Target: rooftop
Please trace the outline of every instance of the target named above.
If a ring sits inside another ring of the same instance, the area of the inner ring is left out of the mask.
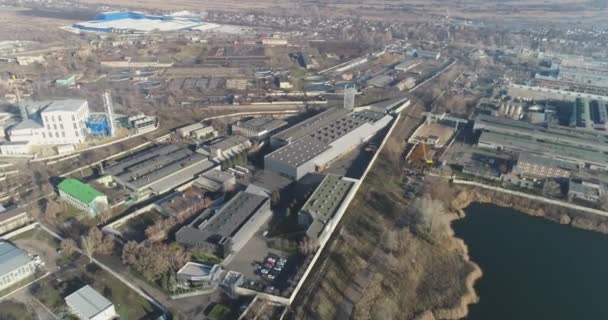
[[[83,105],[87,103],[87,100],[73,99],[69,99],[65,100],[60,100],[52,101],[50,105],[45,108],[42,112],[46,113],[47,112],[67,112],[65,111],[71,112],[78,111]]]
[[[19,130],[36,129],[43,128],[43,126],[39,123],[35,121],[30,119],[27,119],[23,121],[11,128],[11,130]]]
[[[98,197],[102,197],[106,196],[89,185],[82,182],[76,179],[71,179],[69,178],[64,180],[58,185],[58,189],[70,195],[80,201],[84,203],[88,204],[94,201]]]
[[[236,124],[238,127],[257,132],[267,131],[271,131],[286,125],[287,122],[279,119],[275,119],[270,117],[262,117],[258,118],[255,118]]]
[[[355,182],[337,176],[327,175],[302,208],[299,214],[308,214],[312,218],[312,222],[308,227],[306,232],[309,237],[318,237],[327,224],[334,216],[344,201]]]
[[[256,194],[250,193],[246,191],[241,191],[236,195],[218,211],[214,213],[210,210],[206,210],[189,225],[179,230],[181,236],[189,238],[191,237],[197,240],[203,239],[212,242],[219,241],[221,238],[234,236],[251,215],[257,212],[259,209],[270,198]]]
[[[186,147],[178,144],[166,144],[156,146],[143,152],[137,153],[113,163],[104,170],[106,175],[110,175],[134,189],[139,189],[145,187],[150,187],[153,189],[165,189],[166,185],[179,184],[178,182],[185,179],[185,182],[194,178],[196,174],[218,165],[206,157],[192,151]],[[171,181],[164,181],[171,176]]]
[[[75,311],[83,318],[87,319],[91,319],[100,313],[112,306],[112,303],[102,295],[86,284],[85,286],[76,291],[65,298],[66,304]]]
[[[24,251],[18,248],[10,242],[0,241],[0,277],[19,268],[27,264],[32,261],[32,258]]]
[[[273,136],[274,139],[278,139],[286,141],[291,141],[299,139],[308,134],[317,130],[322,127],[328,123],[333,121],[349,113],[351,111],[341,108],[330,108],[300,123],[277,134]]]
[[[332,114],[331,121],[323,121],[322,125],[316,125],[319,123],[310,124],[306,129],[314,126],[314,130],[310,131],[305,135],[289,144],[277,150],[266,156],[269,159],[286,163],[292,166],[298,166],[306,162],[327,150],[331,148],[330,144],[358,128],[367,123],[374,122],[384,117],[384,114],[366,110],[352,113],[345,109],[340,109],[340,111]],[[340,115],[338,118],[333,115]]]
[[[579,147],[534,140],[527,137],[507,135],[491,132],[483,132],[479,140],[480,144],[500,145],[512,150],[546,155],[552,157],[564,160],[578,160],[603,166],[608,166],[608,156],[602,152],[590,150]]]
[[[221,150],[228,150],[232,148],[240,145],[248,141],[249,140],[248,138],[236,135],[232,135],[232,136],[227,137],[211,144],[209,146],[210,149]]]

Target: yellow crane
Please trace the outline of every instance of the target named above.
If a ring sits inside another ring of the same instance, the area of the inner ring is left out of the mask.
[[[422,143],[423,157],[426,164],[433,165],[433,159],[428,157],[427,151],[426,148],[426,144],[424,143]]]

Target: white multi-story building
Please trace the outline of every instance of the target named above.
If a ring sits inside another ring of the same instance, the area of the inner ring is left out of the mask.
[[[13,142],[28,142],[35,145],[44,144],[58,145],[59,144],[76,144],[84,142],[86,138],[86,121],[89,116],[89,111],[88,102],[85,100],[70,99],[36,103],[36,107],[39,111],[39,117],[25,120],[9,130],[9,140]]]

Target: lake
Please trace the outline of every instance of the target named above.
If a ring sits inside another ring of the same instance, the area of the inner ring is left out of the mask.
[[[489,204],[473,204],[465,210],[467,217],[453,223],[456,235],[464,240],[468,246],[471,259],[481,267],[484,276],[475,284],[475,289],[480,298],[480,303],[470,306],[469,320],[484,320],[569,319],[608,319],[608,236],[598,233],[580,230],[521,213],[514,210]]]

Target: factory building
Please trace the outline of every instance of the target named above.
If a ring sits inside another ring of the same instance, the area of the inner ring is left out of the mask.
[[[86,121],[89,116],[89,108],[87,100],[63,100],[34,102],[22,107],[34,113],[31,118],[25,120],[8,130],[8,135],[10,142],[28,142],[34,145],[49,144],[53,145],[62,144],[76,144],[84,142],[87,134],[86,125]]]
[[[207,190],[211,192],[224,192],[229,191],[234,189],[236,185],[236,177],[230,173],[225,171],[221,171],[218,167],[218,170],[211,170],[204,173],[195,180],[194,179],[193,185],[200,188]]]
[[[94,216],[100,213],[100,212],[109,208],[108,200],[107,196],[90,186],[75,179],[66,179],[59,183],[57,187],[61,198],[69,204]]]
[[[11,231],[21,227],[29,223],[32,219],[24,208],[19,207],[15,205],[7,205],[5,206],[0,204],[0,235],[4,234]]]
[[[520,154],[516,165],[514,169],[515,172],[523,176],[534,178],[568,178],[572,171],[576,170],[577,166],[573,163],[551,158],[533,154],[523,153]]]
[[[521,153],[529,153],[544,156],[553,159],[569,162],[578,166],[593,169],[608,170],[608,136],[603,134],[562,127],[540,126],[520,121],[505,119],[484,115],[480,115],[475,119],[474,129],[482,132],[477,145],[483,148]]]
[[[243,122],[239,122],[232,125],[232,133],[246,137],[258,140],[262,140],[266,138],[270,135],[274,133],[281,128],[287,125],[287,122],[279,119],[275,119],[270,117],[262,117],[258,118],[254,118]]]
[[[190,224],[180,229],[176,234],[176,240],[180,243],[187,246],[201,248],[220,257],[225,257],[242,249],[249,240],[272,216],[269,196],[259,191],[257,187],[250,185],[245,191],[241,191],[216,212],[213,208],[206,210]]]
[[[193,124],[192,124],[176,129],[176,132],[180,137],[185,138],[189,137],[191,134],[193,132],[200,129],[205,128],[205,124],[198,122]]]
[[[139,114],[139,115],[128,117],[127,121],[128,121],[130,127],[134,129],[135,133],[144,133],[149,132],[155,130],[158,126],[158,118],[153,116],[147,116],[143,114]]]
[[[341,108],[332,108],[276,135],[271,138],[271,145],[283,147],[265,156],[264,163],[266,169],[274,171],[290,178],[299,179],[308,173],[322,171],[338,158],[362,144],[390,123],[394,117],[385,114],[367,110],[354,112]]]
[[[72,313],[82,320],[110,320],[118,318],[114,305],[106,298],[88,285],[85,286],[72,293],[65,298],[66,305],[67,305]]]
[[[327,175],[298,213],[298,223],[302,226],[306,228],[306,236],[318,243],[324,242],[331,233],[330,231],[339,219],[334,219],[339,210],[346,210],[343,206],[347,198],[353,191],[356,180],[332,175]]]
[[[184,146],[177,144],[168,144],[164,145],[157,145],[147,150],[132,155],[117,161],[110,161],[103,170],[101,181],[108,183],[115,183],[129,191],[135,200],[145,199],[153,195],[158,195],[168,192],[193,180],[201,173],[214,169],[218,165],[207,157],[193,151]]]
[[[395,70],[405,72],[409,71],[421,64],[421,61],[417,60],[406,60],[398,64],[394,67]]]
[[[245,151],[249,149],[252,145],[248,138],[242,136],[235,135],[226,137],[217,141],[213,142],[198,149],[197,152],[210,156],[210,157],[222,159],[230,158],[233,156]]]
[[[24,251],[18,248],[10,242],[0,241],[0,290],[5,289],[34,274],[37,268],[41,264],[41,260],[37,257],[33,257],[29,255]]]

